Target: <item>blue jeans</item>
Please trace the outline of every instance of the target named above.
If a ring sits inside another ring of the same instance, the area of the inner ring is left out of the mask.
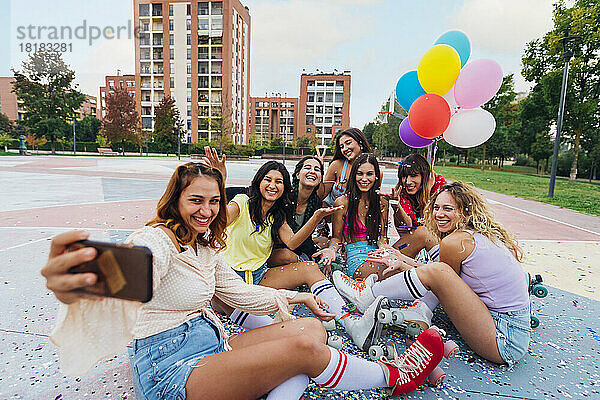
[[[252,271],[253,281],[253,285],[258,285],[267,271],[268,269],[266,261],[263,265],[254,271]],[[239,271],[235,270],[235,272],[245,280],[245,271]]]
[[[141,339],[134,339],[128,348],[134,388],[137,400],[140,395],[139,400],[150,399],[184,400],[186,395],[185,385],[189,376],[195,367],[202,358],[225,351],[223,339],[217,327],[214,323],[203,316],[199,316],[175,328]]]
[[[375,251],[378,247],[376,245],[372,245],[366,240],[353,243],[346,243],[346,258],[347,268],[346,275],[352,277],[358,268],[366,261],[367,261],[369,252]]]
[[[531,337],[530,314],[530,305],[520,310],[507,312],[498,312],[489,310],[496,326],[496,331],[497,343],[500,355],[505,362],[510,366],[520,359],[527,353]]]

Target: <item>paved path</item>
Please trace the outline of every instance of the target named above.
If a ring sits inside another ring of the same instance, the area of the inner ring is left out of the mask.
[[[153,216],[157,200],[161,195],[172,172],[181,162],[171,158],[136,158],[56,157],[0,157],[0,206],[0,305],[4,310],[0,326],[0,354],[5,362],[0,365],[0,398],[63,399],[131,398],[130,374],[126,357],[122,354],[98,364],[89,375],[80,379],[65,377],[58,368],[56,350],[48,341],[58,303],[46,290],[39,271],[47,256],[50,237],[71,228],[87,228],[97,240],[121,241]],[[542,301],[534,299],[534,306],[543,324],[535,333],[529,354],[512,370],[491,365],[477,357],[462,343],[460,357],[444,364],[448,373],[446,385],[439,389],[423,388],[407,397],[412,399],[483,398],[505,397],[534,399],[551,398],[600,398],[599,356],[600,352],[599,298],[600,254],[600,218],[553,206],[486,191],[482,191],[502,223],[517,235],[526,253],[525,269],[534,273],[542,273],[550,287],[550,295]],[[246,185],[262,161],[230,163],[228,185]],[[383,398],[383,391],[356,392],[348,393],[324,392],[312,387],[304,398]],[[395,185],[395,170],[385,170],[384,185]],[[456,341],[460,338],[437,311],[438,323],[447,327]],[[356,353],[356,349],[346,340],[345,350]]]

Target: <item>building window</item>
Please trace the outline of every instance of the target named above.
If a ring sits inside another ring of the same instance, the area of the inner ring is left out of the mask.
[[[174,34],[170,34],[170,45],[174,45]]]
[[[201,30],[208,30],[209,28],[209,22],[208,18],[199,18],[198,21],[198,29]],[[208,42],[205,43],[208,44]]]
[[[139,16],[149,16],[150,14],[149,8],[150,4],[140,4],[139,7]]]
[[[324,102],[324,92],[317,92],[316,97],[316,102],[320,103]]]
[[[187,59],[190,60],[191,60],[191,49],[189,48],[187,48]]]
[[[307,100],[307,102],[314,102],[315,98],[315,97],[314,93],[308,93]]]
[[[187,45],[191,45],[191,34],[187,34]]]
[[[169,21],[169,30],[172,31],[174,30],[174,21],[175,20],[171,19]]]
[[[187,6],[186,15],[190,16],[191,14],[191,4],[187,4]]]
[[[308,81],[307,82],[307,87],[314,87],[315,85],[315,81],[311,80],[310,80]]]
[[[209,13],[209,7],[208,2],[199,2],[198,5],[198,15],[208,15]]]
[[[171,3],[169,6],[169,16],[173,16],[173,6]]]
[[[191,29],[191,21],[192,20],[188,19],[186,21],[186,30],[190,31]]]
[[[343,101],[343,93],[335,93],[335,102],[338,103],[342,103]]]
[[[222,15],[222,2],[213,2],[215,1],[211,2],[211,15]]]
[[[170,87],[173,88],[175,87],[175,82],[174,77],[170,77]]]
[[[306,125],[313,125],[314,123],[314,116],[312,115],[307,115],[306,120]]]
[[[152,129],[152,117],[142,117],[142,125],[143,129]]]
[[[329,92],[325,94],[325,101],[328,102],[333,102],[333,93],[329,93]]]
[[[343,81],[342,81],[336,81],[336,87],[342,87],[343,89],[344,83]]]
[[[162,4],[152,4],[152,16],[162,16]]]
[[[187,77],[187,88],[191,88],[191,77]]]
[[[214,30],[222,30],[222,18],[215,18],[211,19],[211,29]]]
[[[173,60],[175,59],[174,54],[174,49],[170,49],[170,59]]]

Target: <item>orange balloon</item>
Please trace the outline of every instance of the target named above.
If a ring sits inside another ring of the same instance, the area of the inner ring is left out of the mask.
[[[420,136],[427,139],[432,139],[441,135],[447,128],[449,124],[451,115],[449,105],[443,97],[435,94],[425,94],[416,99],[410,108],[408,117],[410,126],[415,133]]]

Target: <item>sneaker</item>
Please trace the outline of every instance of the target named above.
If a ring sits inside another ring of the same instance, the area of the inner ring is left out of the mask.
[[[422,384],[441,361],[443,354],[443,342],[439,332],[435,329],[431,328],[423,332],[411,346],[399,357],[396,353],[391,359],[383,358],[377,361],[383,369],[387,384],[392,390],[392,396],[395,396],[412,391]]]
[[[412,305],[407,308],[402,310],[403,315],[406,322],[415,322],[424,329],[428,329],[432,325],[432,321],[433,313],[425,303],[417,300]]]
[[[366,310],[362,317],[358,318],[350,316],[340,322],[344,325],[345,330],[349,334],[356,346],[364,351],[368,351],[369,347],[374,343],[378,341],[381,335],[382,325],[378,320],[377,315],[383,303],[388,303],[387,299],[383,296],[379,296]]]
[[[371,304],[376,300],[371,290],[371,286],[377,281],[377,274],[370,274],[365,280],[355,280],[342,273],[341,271],[333,271],[333,283],[340,294],[354,304],[361,313],[365,312]]]

